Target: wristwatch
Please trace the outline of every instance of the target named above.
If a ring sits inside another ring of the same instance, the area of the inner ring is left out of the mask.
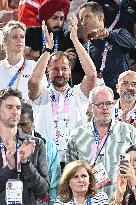
[[[136,189],[136,185],[132,185],[131,188],[131,190],[135,191]]]
[[[43,49],[42,53],[46,52],[44,51],[51,53],[52,53],[53,50],[49,48],[44,48],[46,49]]]

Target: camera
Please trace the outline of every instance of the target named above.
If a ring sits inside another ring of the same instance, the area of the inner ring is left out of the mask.
[[[128,154],[120,154],[120,165],[122,165],[130,162],[130,155]],[[126,172],[120,170],[120,174],[126,174]]]

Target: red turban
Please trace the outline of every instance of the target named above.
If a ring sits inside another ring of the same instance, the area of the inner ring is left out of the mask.
[[[38,19],[40,21],[44,20],[47,21],[51,16],[58,11],[63,11],[64,13],[65,18],[66,18],[70,7],[70,0],[44,0],[39,8],[39,12]]]

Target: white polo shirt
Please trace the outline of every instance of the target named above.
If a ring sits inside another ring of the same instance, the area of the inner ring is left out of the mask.
[[[5,59],[0,61],[0,89],[2,89],[7,88],[9,83],[14,76],[21,67],[22,67],[23,63],[24,63],[24,67],[21,74],[20,75],[20,79],[18,79],[19,77],[15,80],[13,85],[10,87],[14,89],[16,88],[20,91],[22,92],[22,98],[25,100],[29,100],[28,93],[28,81],[30,76],[32,72],[35,67],[36,63],[34,60],[27,60],[26,58],[24,62],[24,58],[23,56],[20,61],[15,65],[10,65],[7,59],[5,57]],[[45,85],[47,85],[47,81],[45,77],[44,80]],[[18,85],[17,87],[17,83],[18,81]]]
[[[79,85],[72,88],[69,87],[62,93],[57,92],[51,85],[50,87],[43,91],[42,95],[38,97],[34,102],[33,100],[34,121],[35,128],[36,132],[38,132],[43,136],[49,137],[53,139],[56,144],[58,149],[61,154],[61,161],[64,161],[64,155],[69,138],[69,135],[63,137],[56,143],[56,122],[58,119],[57,125],[57,129],[62,131],[62,130],[66,131],[66,129],[69,129],[70,134],[71,133],[73,129],[87,122],[87,118],[86,114],[89,101],[88,99],[81,90]],[[54,96],[57,100],[58,114],[56,120],[56,115],[54,115],[52,108],[52,102],[51,93],[52,91]],[[68,99],[69,103],[68,104],[67,111],[68,112],[64,113],[64,103],[66,95],[69,96]],[[67,120],[63,119],[66,117]]]

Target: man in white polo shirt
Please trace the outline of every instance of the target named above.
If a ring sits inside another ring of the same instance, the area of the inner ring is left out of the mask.
[[[53,34],[48,32],[47,27],[45,27],[46,44],[46,48],[44,53],[39,60],[35,68],[29,81],[29,85],[30,97],[34,102],[32,103],[36,106],[37,104],[37,114],[35,114],[35,130],[43,136],[51,137],[54,140],[58,147],[59,153],[60,151],[61,162],[65,162],[64,156],[68,141],[70,132],[76,127],[86,122],[86,115],[87,105],[89,101],[88,99],[90,90],[95,86],[96,78],[96,69],[90,57],[84,48],[79,41],[77,35],[77,20],[75,16],[72,17],[71,35],[71,39],[73,43],[77,53],[79,57],[83,68],[86,75],[80,85],[71,88],[68,83],[69,79],[71,75],[71,67],[69,59],[66,53],[60,51],[55,53],[54,52],[51,56],[50,52],[53,46]],[[43,89],[41,82],[47,68],[48,71],[50,80],[51,80],[51,84],[49,88]]]

